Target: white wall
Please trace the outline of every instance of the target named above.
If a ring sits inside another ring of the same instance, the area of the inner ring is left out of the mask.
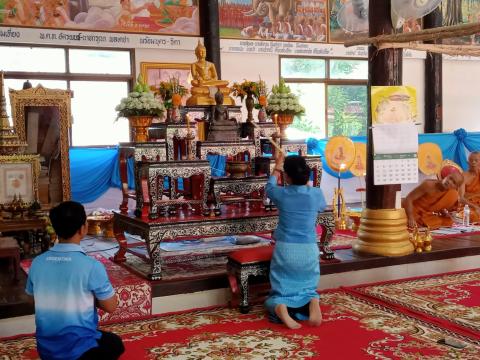
[[[417,122],[419,125],[417,126],[419,133],[423,133],[425,117],[425,108],[424,103],[425,91],[424,78],[425,64],[424,59],[403,59],[403,75],[402,84],[404,85],[413,86],[417,91],[417,109],[418,113]]]
[[[480,61],[475,61],[443,60],[443,132],[450,132],[459,128],[463,128],[468,131],[480,131],[480,124],[479,120],[480,108],[480,100],[478,96],[478,84],[480,84]]]

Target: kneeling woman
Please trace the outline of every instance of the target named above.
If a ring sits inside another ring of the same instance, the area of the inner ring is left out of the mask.
[[[265,305],[270,315],[270,320],[283,323],[288,327],[294,329],[302,327],[296,320],[309,320],[310,325],[315,326],[320,325],[322,318],[317,290],[320,275],[319,258],[319,251],[316,235],[316,221],[318,212],[323,211],[326,205],[323,194],[319,188],[307,186],[310,176],[310,170],[304,158],[299,156],[290,156],[285,159],[282,154],[277,156],[275,169],[266,186],[266,194],[275,204],[279,211],[279,222],[274,234],[276,242],[270,268],[270,275],[271,291]],[[277,177],[281,176],[281,171],[285,171],[285,180],[288,186],[284,187],[277,186]]]

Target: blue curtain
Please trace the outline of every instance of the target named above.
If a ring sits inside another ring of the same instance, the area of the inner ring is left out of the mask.
[[[71,183],[72,189],[72,199],[84,203],[94,201],[107,191],[109,187],[121,187],[119,173],[118,148],[71,148],[70,153]],[[480,132],[467,132],[463,129],[459,129],[451,133],[419,134],[419,143],[432,142],[438,144],[442,151],[443,158],[453,160],[464,169],[468,169],[467,152],[480,151]],[[338,173],[329,168],[324,158],[325,147],[328,139],[319,139],[309,138],[307,142],[308,154],[322,155],[323,168],[326,172],[334,177],[338,177]],[[207,157],[210,162],[213,176],[223,176],[225,173],[226,157],[218,155],[208,155]],[[132,158],[128,160],[128,183],[130,188],[134,188],[134,178],[133,173],[134,163]],[[355,142],[366,142],[366,137],[350,137]],[[354,177],[349,171],[340,176],[344,179]]]
[[[120,170],[119,161],[119,155],[117,150],[117,159],[115,162],[113,170],[111,176],[111,186],[114,187],[121,188]],[[129,189],[133,189],[135,188],[134,177],[134,161],[133,157],[127,160],[127,173],[128,185]]]
[[[467,154],[465,150],[469,152],[480,150],[480,132],[466,132],[463,128],[455,130],[453,133],[425,134],[419,134],[419,143],[432,142],[437,144],[441,148],[444,159],[449,159],[455,162],[465,170],[468,168]]]
[[[118,148],[111,149],[95,148],[71,148],[70,153],[71,187],[72,199],[79,202],[84,203],[91,202],[95,200],[105,193],[111,186],[111,180],[117,166],[118,173]]]

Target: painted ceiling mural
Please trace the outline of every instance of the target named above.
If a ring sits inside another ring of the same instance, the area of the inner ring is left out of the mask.
[[[363,21],[352,14],[352,0],[219,0],[220,26],[220,34],[222,38],[232,38],[265,40],[342,43],[347,40],[367,36],[368,22],[368,15]],[[480,21],[480,0],[442,0],[443,25],[451,25],[476,22]],[[398,31],[409,32],[422,30],[421,19],[406,19],[404,26]],[[446,43],[467,44],[475,44],[480,43],[480,35],[477,35],[450,40]]]
[[[184,35],[199,35],[198,0],[0,0],[0,24],[6,26],[20,26],[46,28],[67,29],[71,30],[76,29],[100,31],[131,32],[161,34]]]

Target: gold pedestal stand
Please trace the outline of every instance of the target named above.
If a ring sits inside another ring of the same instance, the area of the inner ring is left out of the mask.
[[[386,256],[403,256],[413,253],[415,249],[410,239],[409,233],[407,229],[407,218],[404,209],[379,209],[375,210],[369,209],[364,209],[362,214],[358,231],[358,240],[353,241],[353,250],[357,252]]]

